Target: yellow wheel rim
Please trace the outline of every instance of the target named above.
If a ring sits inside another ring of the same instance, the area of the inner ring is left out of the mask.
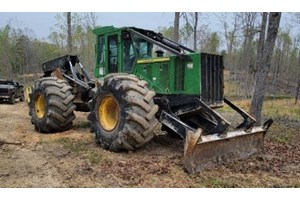
[[[37,117],[41,119],[42,118],[44,117],[45,111],[45,100],[44,95],[40,94],[38,95],[37,96],[35,102],[35,112]]]
[[[119,107],[118,103],[114,97],[112,96],[105,96],[102,100],[99,106],[98,111],[99,122],[102,127],[107,131],[112,131],[117,125],[119,121]]]

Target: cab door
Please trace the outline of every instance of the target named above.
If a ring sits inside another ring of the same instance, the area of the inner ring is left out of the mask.
[[[102,35],[98,37],[97,45],[95,47],[96,59],[97,57],[96,64],[96,68],[94,69],[94,73],[97,78],[105,76],[106,70],[105,71],[106,65],[106,59],[107,61],[106,54],[107,50],[106,49],[105,37],[106,36]]]
[[[118,56],[119,58],[118,51],[119,53],[118,44],[118,35],[116,34],[114,35],[108,36],[108,69],[108,73],[114,73],[118,72]]]

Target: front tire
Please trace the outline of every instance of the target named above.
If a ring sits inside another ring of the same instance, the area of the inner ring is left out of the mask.
[[[123,74],[112,74],[114,75],[109,75],[104,79],[103,86],[98,89],[97,93],[90,106],[91,108],[91,112],[88,118],[91,122],[91,132],[94,132],[96,137],[96,141],[100,143],[102,147],[113,151],[128,150],[134,150],[144,145],[154,137],[156,131],[160,131],[160,125],[158,121],[155,117],[155,115],[158,110],[158,106],[154,104],[153,98],[155,95],[154,91],[150,91],[147,86],[147,82],[140,80],[133,75]]]
[[[15,97],[14,93],[11,97],[9,103],[10,101],[10,104],[14,105],[15,103]]]
[[[35,81],[34,86],[30,95],[29,112],[30,117],[31,115],[31,121],[34,126],[36,130],[42,133],[48,133],[61,132],[69,129],[72,127],[72,123],[75,118],[74,111],[76,107],[73,102],[74,96],[71,91],[72,89],[65,80],[58,79],[55,77],[46,77]]]
[[[21,101],[19,102],[23,102],[25,98],[23,93],[22,95],[19,100]]]

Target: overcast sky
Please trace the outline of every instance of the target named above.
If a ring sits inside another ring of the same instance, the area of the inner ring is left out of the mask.
[[[112,25],[116,27],[129,26],[134,26],[151,30],[158,31],[158,27],[168,27],[173,24],[174,16],[174,12],[100,12],[96,13],[97,17],[97,25],[105,26],[108,25]],[[56,21],[55,16],[63,13],[51,12],[0,12],[0,28],[8,24],[15,28],[27,28],[33,31],[32,36],[39,39],[46,39],[53,30],[51,28],[55,27]],[[222,25],[219,18],[221,14],[217,12],[211,12],[209,13],[202,13],[200,17],[200,23],[208,24],[211,31],[215,31],[221,33],[223,30]],[[291,21],[290,18],[290,14],[286,13],[283,13],[281,24],[282,29],[286,24],[286,23]],[[293,27],[292,34],[297,36],[299,32],[299,26]],[[84,14],[83,12],[78,14]]]
[[[110,12],[112,13],[96,13],[98,18],[96,23],[102,26],[109,25],[113,25],[117,27],[128,26],[136,26],[142,28],[151,29],[156,30],[159,26],[163,26],[167,27],[171,25],[174,18],[174,12],[164,12],[132,13],[120,12],[116,13]],[[56,24],[55,16],[60,13],[50,12],[4,12],[6,13],[0,12],[0,28],[8,24],[12,25],[14,27],[26,28],[32,29],[36,37],[40,39],[47,37],[51,31],[51,27],[52,27]]]

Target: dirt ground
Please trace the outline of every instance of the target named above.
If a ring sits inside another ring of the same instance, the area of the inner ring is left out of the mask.
[[[183,142],[168,136],[161,136],[156,138],[143,148],[135,152],[114,153],[100,148],[94,141],[94,135],[89,132],[89,124],[86,113],[77,112],[73,129],[62,133],[54,134],[41,134],[35,131],[31,124],[26,103],[18,102],[14,105],[0,103],[0,187],[4,188],[11,187],[39,187],[142,187],[171,188],[208,187],[300,187],[300,121],[282,120],[275,121],[275,125],[271,127],[266,140],[264,152],[245,160],[236,161],[208,169],[193,175],[189,175],[184,171],[182,162],[183,156]],[[280,134],[287,131],[294,135],[287,137]]]

